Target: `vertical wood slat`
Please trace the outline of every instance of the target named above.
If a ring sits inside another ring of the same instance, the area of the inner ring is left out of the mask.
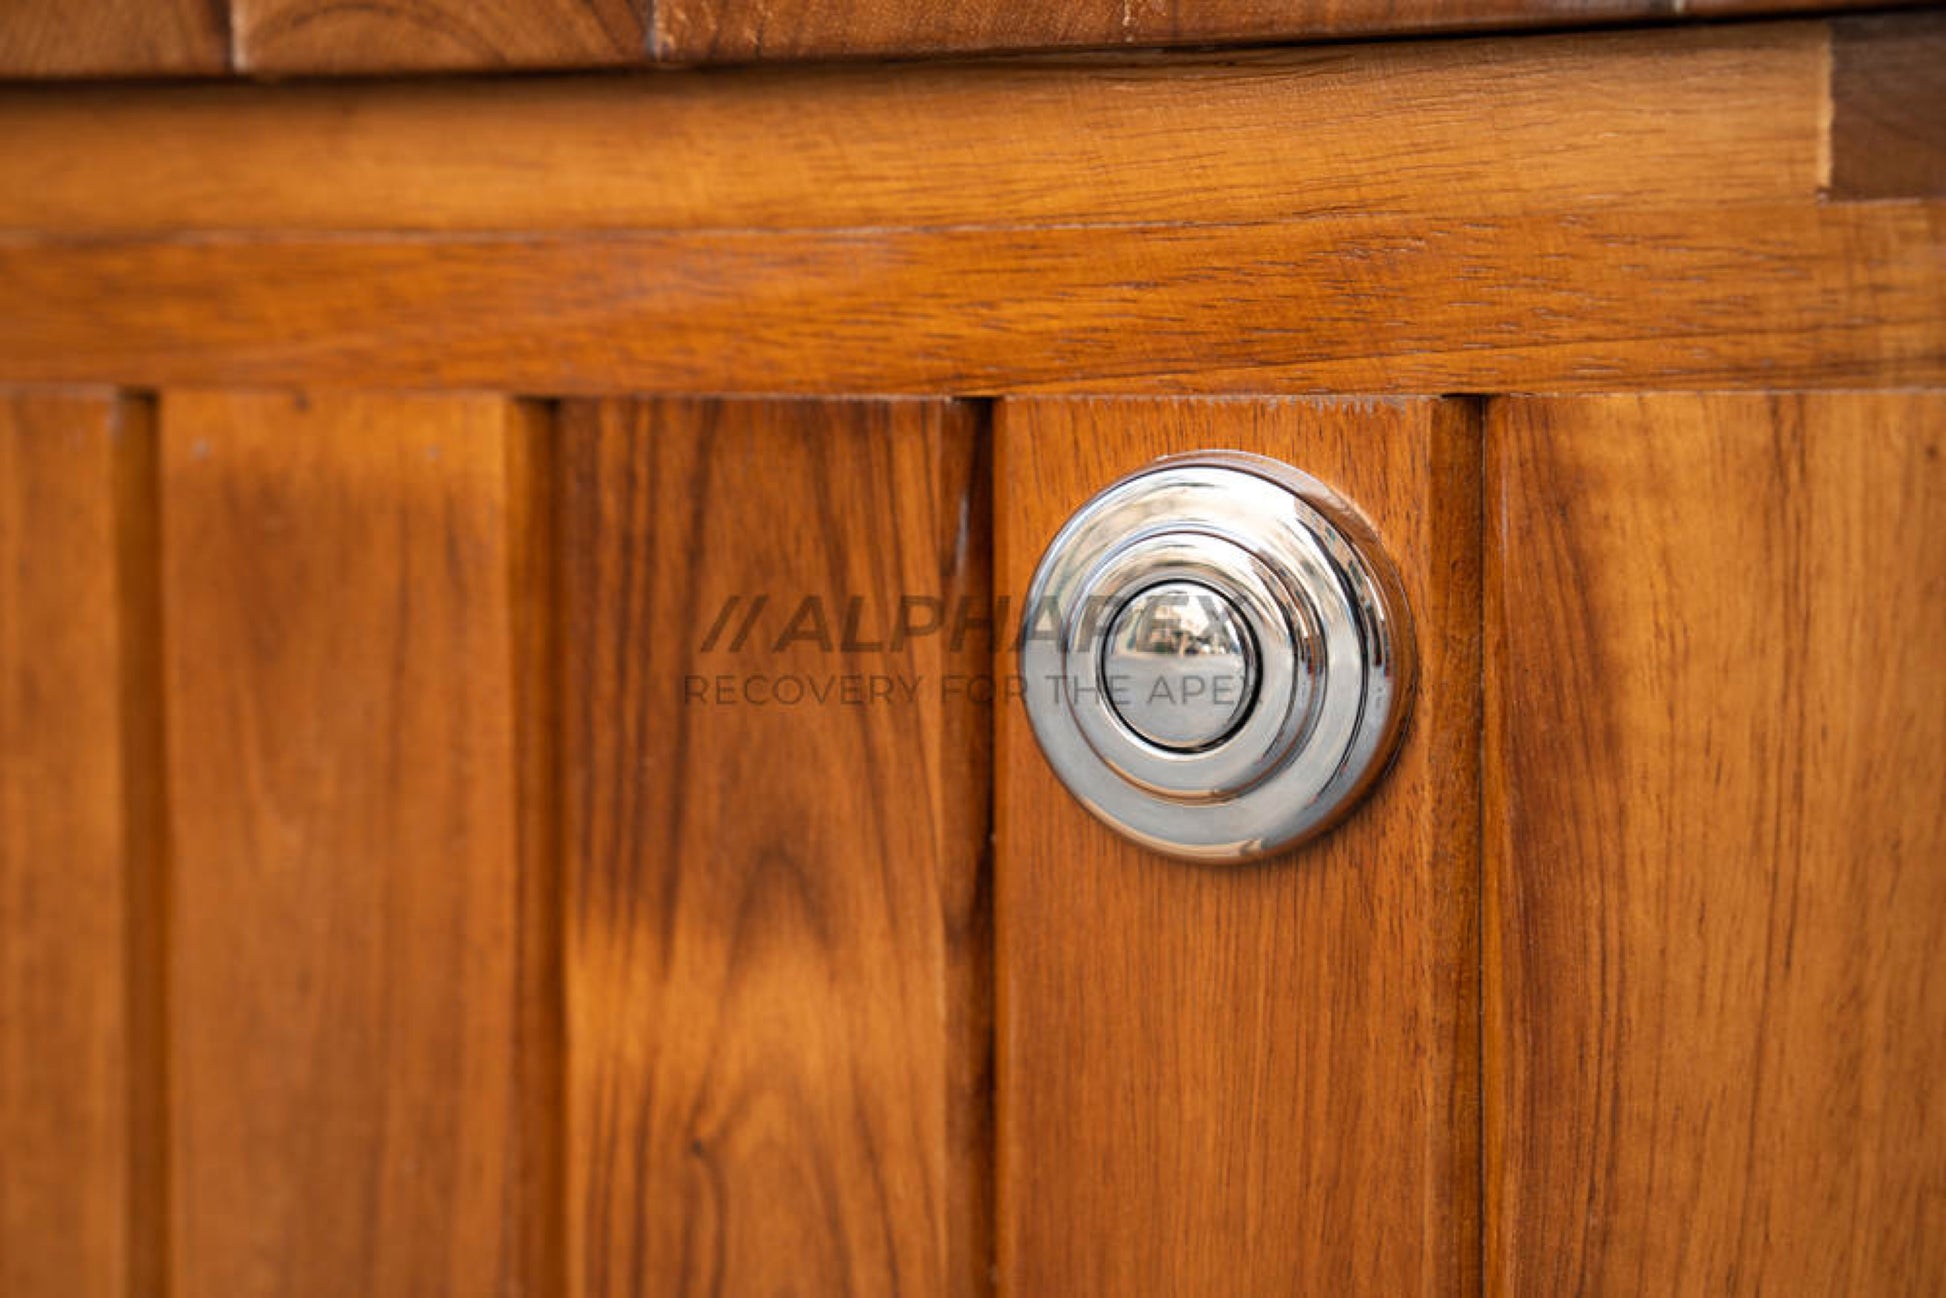
[[[983,617],[987,577],[976,416],[967,407],[941,402],[578,402],[565,408],[560,476],[563,699],[562,800],[568,893],[570,1291],[587,1296],[795,1292],[857,1295],[970,1295],[987,1289],[988,1020],[983,881],[988,754],[985,713],[946,678],[984,670],[989,641],[975,633],[952,645],[959,600]],[[938,631],[887,637],[904,595],[914,628],[942,614]]]
[[[137,1128],[158,1099],[147,1063],[142,977],[149,974],[148,852],[135,850],[148,825],[128,779],[142,736],[131,728],[124,684],[143,652],[125,614],[124,541],[116,507],[130,462],[139,463],[145,433],[139,408],[106,395],[0,393],[0,1166],[0,1293],[118,1298],[151,1279],[139,1211],[152,1208],[149,1143]]]
[[[1018,607],[1035,563],[1054,531],[1092,492],[1162,453],[1221,447],[1271,454],[1331,483],[1368,514],[1401,570],[1416,622],[1423,670],[1412,728],[1396,764],[1362,809],[1316,843],[1257,866],[1212,869],[1162,859],[1116,837],[1071,799],[1044,763],[1018,705],[999,716],[996,857],[1001,1288],[1015,1294],[1469,1293],[1477,1287],[1479,1255],[1476,983],[1479,462],[1475,407],[1464,402],[1102,400],[1005,401],[996,429],[997,581]]]
[[[509,468],[535,430],[526,410],[494,397],[168,394],[161,403],[160,460],[167,782],[173,835],[170,1034],[172,1275],[175,1298],[269,1294],[546,1293],[548,1124],[528,1086],[545,978],[530,967],[536,918],[530,914],[515,745],[521,684],[514,615],[523,508]]]
[[[1488,583],[1486,1046],[1490,1288],[1502,1293],[1935,1293],[1946,1287],[1946,1120],[1939,1079],[1946,1056],[1946,657],[1946,394],[1509,399],[1492,405],[1488,461],[1493,567]]]

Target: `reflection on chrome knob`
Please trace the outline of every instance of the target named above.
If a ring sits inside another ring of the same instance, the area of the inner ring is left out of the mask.
[[[1102,656],[1104,690],[1117,716],[1137,735],[1160,748],[1194,752],[1222,740],[1233,730],[1254,699],[1255,647],[1246,622],[1229,600],[1210,587],[1195,582],[1169,581],[1145,588],[1127,601],[1113,620]]]
[[[1344,816],[1382,772],[1400,743],[1416,670],[1409,615],[1398,579],[1360,515],[1322,484],[1283,463],[1237,451],[1168,458],[1109,487],[1081,507],[1050,543],[1031,584],[1020,641],[1021,685],[1033,731],[1056,774],[1095,816],[1145,846],[1202,861],[1244,861],[1313,837]]]

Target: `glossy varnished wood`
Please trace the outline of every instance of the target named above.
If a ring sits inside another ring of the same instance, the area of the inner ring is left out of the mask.
[[[516,771],[515,557],[517,440],[534,435],[523,412],[501,398],[168,394],[161,405],[162,570],[169,818],[174,846],[170,980],[172,1295],[207,1296],[550,1292],[531,1221],[559,1207],[536,1200],[536,1164],[550,1158],[548,1117],[532,1113],[524,1051],[557,1049],[532,1037],[525,997],[546,984],[523,964],[522,805]]]
[[[1191,55],[1144,61],[1086,59],[719,72],[661,77],[175,86],[0,90],[0,230],[87,233],[675,230],[789,231],[1165,223],[1227,224],[1410,215],[1472,217],[1565,209],[1656,211],[1808,201],[1818,185],[1828,36],[1821,24]],[[1096,231],[1132,255],[1149,235]]]
[[[1017,703],[999,715],[996,858],[1002,1290],[1017,1294],[1472,1293],[1479,1257],[1476,966],[1479,480],[1474,408],[1464,401],[1090,401],[1003,402],[996,436],[997,577],[1016,602],[1054,529],[1093,491],[1162,453],[1226,446],[1275,455],[1335,485],[1368,514],[1400,568],[1418,627],[1422,677],[1412,729],[1397,763],[1369,802],[1326,838],[1257,866],[1222,868],[1173,863],[1119,840],[1069,797],[1046,766]]]
[[[988,779],[987,713],[968,700],[988,647],[984,634],[952,639],[954,617],[986,615],[986,530],[974,412],[945,402],[660,402],[568,405],[560,468],[562,717],[561,781],[568,902],[570,1292],[581,1296],[764,1293],[971,1295],[989,1288],[989,990],[984,872]],[[938,633],[887,634],[904,596],[913,626],[943,614]]]
[[[1490,419],[1489,498],[1495,571],[1489,581],[1486,978],[1490,1289],[1505,1293],[1933,1293],[1946,1283],[1946,1119],[1937,1081],[1946,1056],[1946,867],[1946,428],[1946,397],[1934,393],[1505,400]]]
[[[1822,8],[1868,7],[1869,0],[1703,0],[1690,4],[1660,0],[1256,0],[1205,0],[1191,5],[1164,0],[972,0],[950,4],[895,0],[656,0],[653,9],[655,52],[666,61],[697,62],[999,50],[1285,41],[1401,32],[1550,26]]]
[[[0,15],[0,75],[33,77],[209,75],[233,67],[239,73],[359,75],[407,70],[580,69],[620,65],[718,63],[814,58],[1305,40],[1351,35],[1489,28],[1551,27],[1630,20],[1883,7],[1881,0],[1695,0],[1670,7],[1661,0],[1245,0],[1214,0],[1189,6],[1146,0],[975,0],[953,5],[914,0],[478,0],[396,0],[383,4],[314,0],[12,0]]]
[[[276,172],[261,134],[221,146],[208,100],[185,98],[180,116],[239,182],[204,200],[187,172],[133,162],[145,184],[103,188],[46,145],[24,150],[13,220],[28,222],[0,242],[0,372],[47,382],[400,384],[595,394],[620,390],[816,392],[1612,390],[1617,387],[1900,384],[1946,378],[1946,209],[1936,203],[1822,204],[1827,38],[1823,26],[1784,25],[1584,40],[1459,42],[1203,69],[1189,87],[1099,68],[1045,72],[1032,140],[1109,141],[1037,162],[1040,145],[980,144],[1010,132],[905,131],[901,103],[999,123],[1025,75],[855,69],[812,78],[700,77],[667,166],[639,164],[602,129],[558,137],[574,179],[521,187],[526,162],[549,176],[550,126],[511,130],[508,167],[468,153],[414,185],[415,163],[453,133],[498,139],[492,98],[456,92],[352,101],[403,125],[395,154],[379,129],[351,125],[340,148],[319,100],[295,112],[316,134]],[[591,112],[583,93],[532,91],[539,122],[564,124]],[[827,142],[810,168],[781,122],[799,108]],[[708,120],[752,145],[709,162]],[[323,167],[316,183],[297,176],[311,155],[391,158]],[[479,129],[436,131],[445,105]],[[6,112],[32,135],[34,111],[13,100]],[[373,229],[395,202],[406,230]],[[1506,131],[1473,131],[1483,114],[1509,123]],[[618,104],[642,93],[612,82]],[[788,148],[764,154],[767,130]]]
[[[342,73],[553,67],[590,67],[639,62],[644,54],[643,8],[650,0],[396,0],[383,4],[344,3],[340,0],[227,0],[235,33],[235,54],[238,70],[251,73]]]
[[[147,886],[132,873],[153,858],[127,855],[133,827],[125,791],[131,744],[122,704],[125,651],[117,517],[118,467],[123,443],[140,437],[139,414],[106,394],[0,393],[0,1166],[0,1293],[120,1298],[146,1276],[137,1267],[134,1212],[156,1206],[140,1194],[135,1123],[155,1079],[141,1074],[133,993],[138,929],[154,918],[136,910]]]
[[[0,78],[47,79],[223,73],[229,62],[227,0],[8,0],[0,9]]]
[[[679,391],[988,393],[1077,389],[1165,392],[1611,390],[1618,387],[1904,384],[1945,381],[1946,205],[1807,205],[1782,208],[1430,222],[1427,218],[1258,225],[787,234],[774,241],[735,234],[392,240],[323,238],[0,244],[0,371],[33,381],[106,380],[140,383],[382,383],[586,394],[645,388]]]

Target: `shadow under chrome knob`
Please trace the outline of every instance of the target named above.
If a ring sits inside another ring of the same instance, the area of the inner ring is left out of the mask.
[[[1050,544],[1030,587],[1020,643],[1024,696],[1034,732],[1057,775],[1091,812],[1124,835],[1162,852],[1215,862],[1251,859],[1322,832],[1354,806],[1395,752],[1410,705],[1415,666],[1409,616],[1396,575],[1357,512],[1320,483],[1283,463],[1238,452],[1211,452],[1166,459],[1105,489],[1079,509]]]

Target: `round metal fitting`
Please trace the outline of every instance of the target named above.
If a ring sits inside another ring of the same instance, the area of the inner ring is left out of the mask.
[[[1106,488],[1081,507],[1050,543],[1030,586],[1019,645],[1023,693],[1034,734],[1062,782],[1099,820],[1158,851],[1205,861],[1245,861],[1295,844],[1326,830],[1353,807],[1395,753],[1412,700],[1415,660],[1410,617],[1397,576],[1357,511],[1315,479],[1264,456],[1223,451],[1167,458]]]
[[[1219,591],[1194,581],[1163,581],[1131,596],[1116,614],[1103,647],[1103,672],[1111,706],[1125,726],[1155,746],[1173,751],[1199,751],[1225,739],[1254,701],[1256,641],[1240,611]]]

